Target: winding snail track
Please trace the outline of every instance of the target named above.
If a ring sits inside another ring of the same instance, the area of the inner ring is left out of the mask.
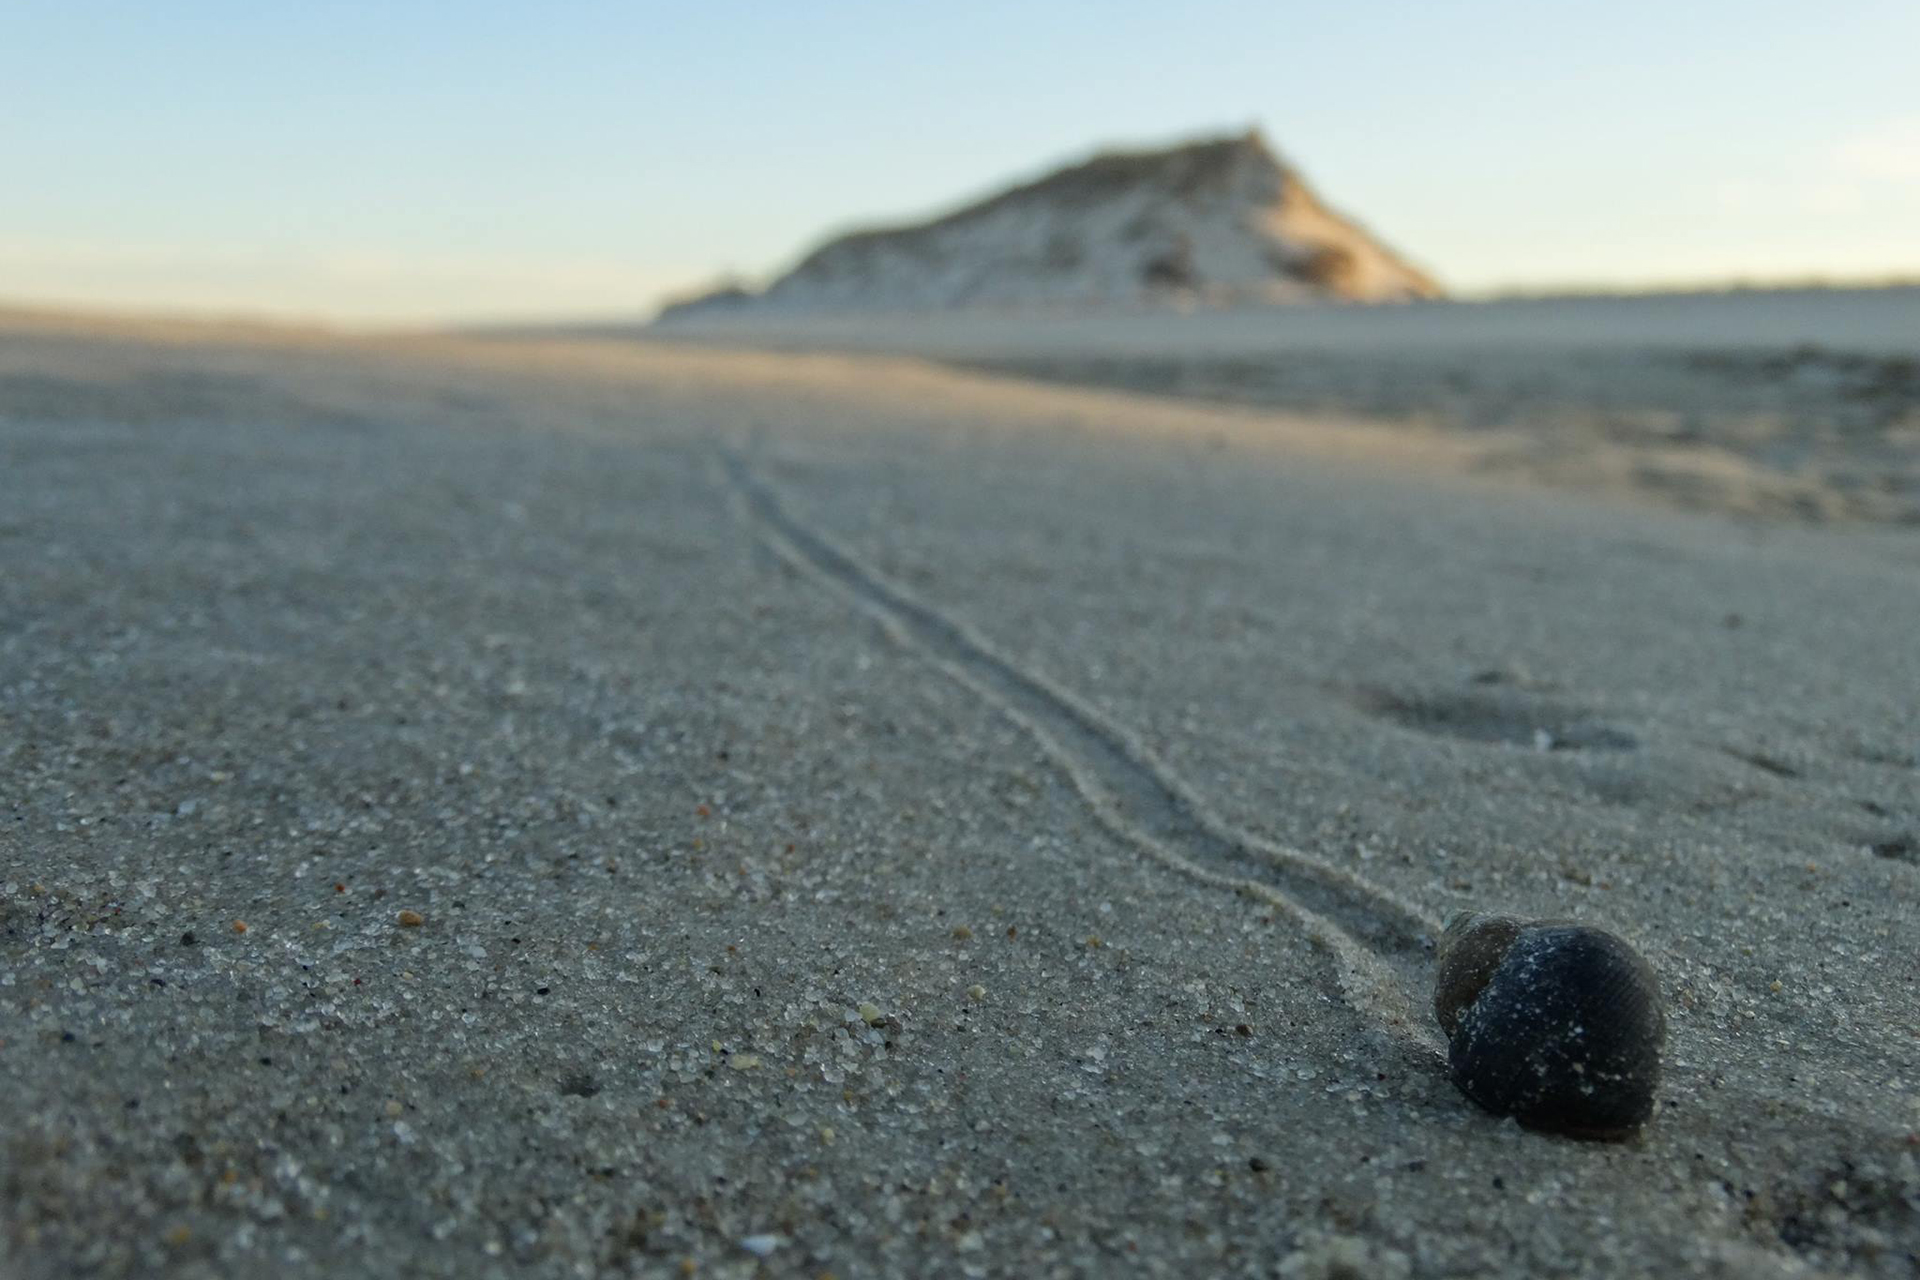
[[[772,488],[733,453],[721,453],[717,464],[745,522],[783,560],[870,614],[891,639],[983,699],[1027,732],[1068,777],[1101,826],[1147,856],[1192,880],[1260,900],[1286,915],[1334,958],[1344,992],[1356,1005],[1423,1046],[1435,1043],[1409,994],[1425,989],[1429,953],[1442,928],[1436,919],[1379,886],[1311,855],[1231,827],[1134,734],[1079,696],[1005,654],[972,627],[925,602],[825,534],[793,517]]]

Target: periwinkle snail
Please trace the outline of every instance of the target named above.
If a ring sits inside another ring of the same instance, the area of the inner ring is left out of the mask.
[[[1666,1019],[1657,976],[1627,942],[1604,930],[1568,921],[1532,921],[1464,912],[1454,917],[1440,942],[1434,1009],[1448,1041],[1452,1080],[1469,1099],[1493,1114],[1513,1117],[1526,1127],[1582,1137],[1624,1138],[1652,1116]]]

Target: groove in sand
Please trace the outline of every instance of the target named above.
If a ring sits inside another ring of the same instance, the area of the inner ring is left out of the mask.
[[[1378,885],[1311,855],[1231,827],[1134,734],[1070,690],[1004,653],[977,631],[920,599],[829,537],[799,521],[737,455],[723,454],[718,463],[744,517],[773,551],[806,576],[821,582],[873,617],[892,639],[992,705],[1027,732],[1067,775],[1102,827],[1146,855],[1193,880],[1263,901],[1288,916],[1334,958],[1343,989],[1356,1005],[1424,1046],[1435,1043],[1409,994],[1424,989],[1428,954],[1441,929],[1437,919]]]

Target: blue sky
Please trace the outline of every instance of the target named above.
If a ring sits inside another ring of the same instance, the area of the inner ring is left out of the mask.
[[[1285,4],[1214,0],[1148,4],[1060,2],[556,4],[99,3],[7,0],[0,21],[0,300],[244,311],[369,320],[632,314],[723,271],[769,274],[834,227],[924,214],[1106,143],[1149,143],[1258,124],[1326,196],[1460,290],[1920,273],[1920,3],[1625,3]]]

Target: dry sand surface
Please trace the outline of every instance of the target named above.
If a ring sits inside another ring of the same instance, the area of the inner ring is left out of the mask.
[[[1006,311],[794,318],[774,315],[693,320],[641,333],[738,345],[908,353],[1013,377],[1317,414],[1472,438],[1486,471],[1561,487],[1627,494],[1685,508],[1813,522],[1864,521],[1920,525],[1920,286],[1861,290],[1792,290],[1421,304],[1402,307],[1296,306],[1174,312]]]
[[[0,323],[0,1214],[6,1276],[1776,1276],[1912,1276],[1920,1250],[1920,703],[1920,535],[1892,525],[1825,527],[1696,514],[1488,479],[1478,439],[1014,382],[889,359],[564,343],[369,340],[14,317]],[[1459,906],[1586,919],[1620,930],[1655,963],[1670,1003],[1671,1037],[1656,1120],[1626,1144],[1547,1138],[1476,1111],[1449,1084],[1426,1003],[1424,932]]]

